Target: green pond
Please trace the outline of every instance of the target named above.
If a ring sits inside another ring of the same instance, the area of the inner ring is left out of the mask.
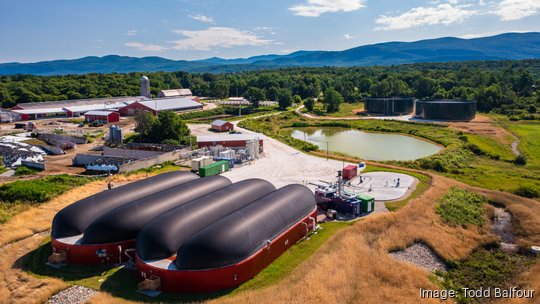
[[[293,130],[291,136],[294,138],[302,140],[318,145],[322,151],[327,149],[332,152],[337,152],[369,160],[387,161],[392,160],[402,161],[413,160],[429,156],[435,154],[440,151],[442,147],[429,141],[419,139],[414,137],[396,134],[380,133],[372,133],[355,130],[351,130],[336,128],[322,128],[316,129]]]

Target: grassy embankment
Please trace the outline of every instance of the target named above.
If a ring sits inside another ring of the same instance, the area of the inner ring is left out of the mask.
[[[290,134],[293,128],[309,128],[332,127],[354,129],[371,132],[385,132],[400,133],[430,140],[446,147],[442,151],[435,155],[414,161],[390,161],[385,163],[415,169],[435,172],[464,182],[471,185],[513,193],[519,193],[520,189],[532,190],[534,196],[534,189],[540,189],[540,169],[538,157],[540,150],[535,132],[540,133],[540,123],[534,122],[527,123],[507,122],[511,130],[516,130],[516,134],[520,139],[520,147],[529,160],[525,166],[515,164],[511,155],[510,147],[499,142],[491,137],[454,130],[442,124],[416,123],[393,121],[370,120],[340,121],[310,120],[291,113],[286,113],[258,119],[247,120],[240,123],[242,127],[268,135],[296,148],[310,151],[318,148],[310,144],[306,145],[303,141],[292,138]],[[362,161],[358,157],[349,157],[357,161]]]
[[[291,273],[301,263],[308,258],[333,235],[340,230],[350,225],[349,223],[339,222],[321,223],[321,229],[308,240],[304,240],[296,244],[251,280],[236,289],[212,294],[194,295],[171,295],[163,294],[154,299],[140,294],[136,292],[137,284],[134,271],[120,267],[108,266],[82,266],[70,265],[57,270],[44,264],[51,252],[50,239],[46,240],[42,245],[27,256],[26,269],[38,277],[52,277],[61,279],[70,285],[79,285],[108,292],[114,296],[134,301],[155,302],[187,302],[226,296],[233,296],[241,292],[260,289],[273,284]]]
[[[65,175],[54,175],[32,180],[22,180],[0,185],[0,223],[6,222],[14,215],[33,206],[43,203],[69,190],[89,182],[92,179]]]
[[[331,117],[355,117],[356,113],[364,110],[364,102],[358,102],[356,103],[342,103],[340,107],[339,111],[332,113],[327,113],[324,108],[324,104],[320,103],[316,103],[313,109],[313,111],[309,111],[305,108],[302,109],[302,112],[318,116]]]

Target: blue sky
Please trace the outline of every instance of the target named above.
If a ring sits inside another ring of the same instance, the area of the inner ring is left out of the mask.
[[[190,60],[213,57],[234,58],[273,53],[284,54],[299,50],[341,50],[361,45],[391,41],[410,41],[447,36],[470,38],[508,32],[540,31],[540,0],[418,0],[408,1],[386,0],[255,0],[251,1],[229,0],[100,0],[85,1],[77,0],[3,0],[0,8],[0,62],[31,62],[56,59],[70,59],[93,55],[99,56],[114,54],[140,57],[151,56]]]

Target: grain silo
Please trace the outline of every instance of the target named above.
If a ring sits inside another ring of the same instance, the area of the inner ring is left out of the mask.
[[[140,95],[149,98],[151,98],[150,85],[150,81],[148,77],[146,76],[142,76],[140,79]]]

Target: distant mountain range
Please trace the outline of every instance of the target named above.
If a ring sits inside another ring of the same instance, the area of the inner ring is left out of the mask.
[[[113,73],[168,71],[207,72],[220,73],[273,68],[294,67],[347,66],[359,66],[392,65],[425,62],[441,62],[479,60],[507,60],[540,59],[540,33],[508,33],[495,36],[471,39],[464,39],[449,37],[411,42],[391,42],[362,46],[342,51],[300,51],[285,55],[272,54],[236,59],[211,58],[197,61],[173,60],[157,57],[146,57],[140,58],[112,55],[101,57],[94,56],[71,60],[58,60],[33,63],[8,63],[0,64],[0,75],[18,74],[55,75],[97,73]]]

